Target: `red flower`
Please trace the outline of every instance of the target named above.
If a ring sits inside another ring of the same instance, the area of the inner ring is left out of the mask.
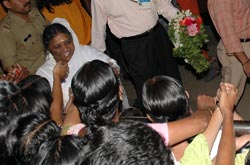
[[[185,26],[185,20],[184,19],[180,21],[179,20],[179,24],[182,26]]]
[[[203,23],[202,19],[199,15],[196,20],[197,24],[200,25]]]
[[[196,27],[199,33],[200,30],[200,24],[196,24]]]
[[[184,22],[185,20],[185,25],[188,26],[192,24],[193,24],[193,19],[190,17],[185,17]]]

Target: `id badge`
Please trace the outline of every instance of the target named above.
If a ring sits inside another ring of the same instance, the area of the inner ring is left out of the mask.
[[[146,9],[150,9],[151,7],[150,1],[152,0],[138,0],[139,8],[139,9],[143,9],[141,10]]]

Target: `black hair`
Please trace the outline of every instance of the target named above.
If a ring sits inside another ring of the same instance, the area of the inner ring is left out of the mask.
[[[42,143],[53,137],[58,136],[60,136],[60,129],[55,122],[49,119],[44,115],[36,113],[26,113],[17,116],[13,118],[7,128],[6,139],[5,141],[9,155],[13,157],[17,160],[23,164],[35,164],[37,155],[39,151],[39,147],[40,147]]]
[[[144,115],[143,115],[142,111],[134,107],[129,107],[131,108],[125,109],[120,113],[119,117],[119,121],[129,120],[140,121],[145,123],[149,123],[150,122],[146,116]]]
[[[29,75],[29,76],[20,81],[17,85],[23,90],[31,90],[29,89],[35,90],[43,95],[44,95],[47,100],[49,104],[51,104],[53,100],[51,91],[52,91],[51,87],[50,86],[49,81],[45,78],[38,75]]]
[[[166,164],[170,165],[174,164],[170,149],[166,146],[164,144],[160,135],[156,132],[143,123],[132,121],[128,121],[126,122],[121,122],[114,125],[108,125],[100,127],[93,133],[92,137],[89,141],[83,148],[78,157],[77,164],[81,164],[96,165],[94,164],[103,165],[115,165],[119,164],[128,165],[159,165]]]
[[[56,23],[54,23],[49,25],[44,29],[43,34],[43,42],[45,50],[48,50],[49,45],[51,40],[59,33],[61,33],[65,34],[71,38],[72,38],[72,36],[68,29],[64,26],[62,24]]]
[[[11,82],[3,80],[0,80],[0,130],[7,124],[14,114],[18,111],[16,101],[17,97],[21,98],[19,97],[21,96],[16,94],[20,92],[20,88],[16,85]],[[23,104],[22,108],[24,106]]]
[[[41,93],[33,89],[26,89],[21,91],[21,96],[22,94],[23,98],[26,102],[26,107],[23,109],[22,109],[20,113],[25,113],[30,112],[39,113],[44,115],[50,118],[50,105],[51,105],[48,101],[46,97]]]
[[[33,164],[41,164],[52,165],[64,165],[73,164],[75,161],[83,145],[82,141],[80,138],[69,135],[65,136],[56,136],[51,138],[47,140],[43,143],[42,144],[39,149],[37,158],[35,161],[33,158]]]
[[[93,60],[95,61],[88,62],[80,68],[74,76],[72,80],[71,86],[74,97],[74,103],[79,110],[80,116],[82,122],[89,126],[92,125],[100,126],[111,122],[115,115],[119,102],[119,83],[118,79],[112,69],[110,65],[104,62],[97,60]]]
[[[72,0],[36,0],[36,2],[38,10],[40,10],[40,11],[44,8],[46,8],[50,13],[54,13],[54,11],[53,7],[56,6],[62,5],[64,4],[68,4],[72,3]]]
[[[153,119],[155,122],[159,122],[174,121],[181,118],[186,117],[186,115],[189,115],[189,107],[188,98],[183,87],[179,81],[173,78],[166,76],[156,76],[150,79],[148,79],[145,83],[144,82],[142,96],[143,94],[143,104],[145,108],[146,113],[150,115]]]

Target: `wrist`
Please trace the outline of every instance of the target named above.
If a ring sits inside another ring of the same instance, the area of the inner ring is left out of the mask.
[[[53,77],[54,81],[60,81],[61,82],[62,81],[59,75],[55,75],[53,76],[54,78]]]

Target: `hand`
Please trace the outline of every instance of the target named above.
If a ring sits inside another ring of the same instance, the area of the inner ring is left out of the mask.
[[[8,74],[4,74],[0,76],[0,80],[5,80],[10,82],[14,82],[14,77],[12,75]]]
[[[247,77],[250,77],[250,62],[249,60],[246,64],[242,65],[244,71]]]
[[[30,74],[28,69],[26,68],[28,67],[25,67],[19,64],[14,64],[12,68],[13,68],[13,72],[12,72],[15,76],[14,84],[15,83],[17,83],[21,81],[21,80],[25,78]]]
[[[64,62],[59,61],[54,68],[53,72],[54,78],[58,78],[61,80],[59,81],[63,81],[68,77],[69,69],[68,64]]]
[[[23,79],[25,78],[30,74],[28,69],[25,67],[17,63],[18,64],[13,64],[13,66],[7,69],[7,75],[4,75],[3,77],[5,80],[10,81],[14,83],[18,83],[19,82]]]
[[[197,98],[197,109],[208,109],[214,111],[216,106],[215,101],[216,100],[212,97],[205,95],[199,95]]]
[[[227,83],[221,83],[220,86],[220,92],[219,92],[220,94],[218,95],[219,103],[220,110],[223,116],[227,113],[229,112],[232,113],[232,111],[233,111],[237,96],[237,93],[238,91],[234,85]]]

